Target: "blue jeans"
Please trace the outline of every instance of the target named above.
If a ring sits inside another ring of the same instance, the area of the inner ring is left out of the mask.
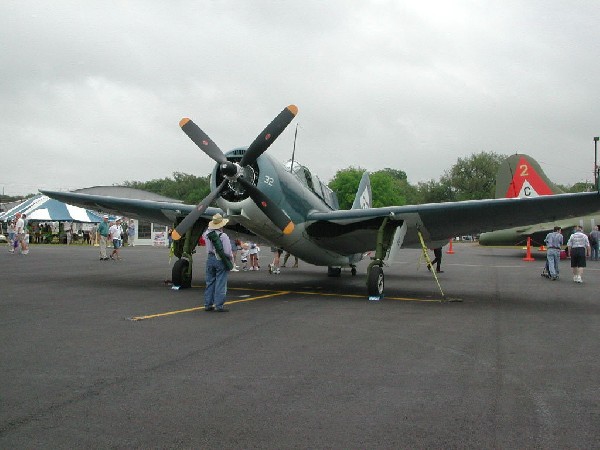
[[[596,244],[591,244],[591,260],[599,260],[599,251],[600,243],[597,242]]]
[[[548,266],[549,272],[551,277],[555,277],[559,275],[559,267],[560,255],[561,249],[547,248],[547,256]]]
[[[204,299],[204,303],[205,307],[215,306],[215,308],[219,309],[223,308],[227,290],[227,280],[228,272],[223,262],[217,259],[214,254],[209,254],[206,263],[206,287]]]

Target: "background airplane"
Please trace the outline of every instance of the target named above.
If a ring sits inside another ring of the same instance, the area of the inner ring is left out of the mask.
[[[499,168],[496,180],[496,198],[530,198],[543,195],[560,194],[564,192],[550,181],[536,161],[530,156],[523,154],[515,154],[506,159]],[[563,220],[556,220],[530,225],[488,232],[481,234],[479,240],[480,245],[488,246],[515,245],[524,245],[530,236],[533,245],[540,246],[544,244],[544,239],[549,232],[553,230],[554,226],[561,226],[565,240],[569,237],[576,225],[584,226],[584,230],[587,234],[594,228],[596,224],[600,224],[600,213],[596,214],[576,217]],[[600,203],[595,210],[600,212]]]
[[[179,259],[172,268],[173,283],[190,287],[194,251],[199,237],[214,213],[218,212],[229,217],[228,229],[254,234],[275,246],[285,249],[308,263],[328,267],[328,276],[340,276],[342,267],[349,267],[353,276],[357,273],[355,265],[367,252],[375,250],[367,269],[366,283],[369,295],[382,297],[384,292],[384,264],[390,254],[407,247],[419,248],[422,237],[430,249],[444,245],[451,237],[581,215],[597,209],[600,197],[598,192],[542,196],[527,200],[513,198],[371,208],[365,190],[369,182],[362,183],[355,204],[363,207],[339,211],[336,195],[305,167],[297,163],[282,164],[264,152],[297,114],[296,106],[290,104],[257,137],[249,147],[233,149],[225,154],[192,120],[181,119],[180,127],[198,147],[216,162],[211,178],[211,193],[197,206],[127,199],[75,193],[44,191],[46,195],[71,204],[161,223],[176,224],[173,235],[176,239],[174,252]],[[215,200],[219,208],[209,207]]]

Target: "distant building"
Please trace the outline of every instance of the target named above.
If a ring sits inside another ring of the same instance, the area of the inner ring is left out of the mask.
[[[174,199],[146,191],[128,187],[120,186],[96,186],[72,191],[74,192],[92,195],[112,196],[113,197],[176,203],[184,203],[180,200]],[[158,224],[147,221],[134,219],[136,228],[135,245],[168,246],[168,226],[164,224]]]

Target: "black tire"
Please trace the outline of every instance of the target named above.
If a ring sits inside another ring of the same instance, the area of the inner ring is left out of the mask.
[[[368,294],[370,296],[377,296],[382,297],[384,292],[384,273],[382,267],[378,266],[372,266],[370,270],[369,270],[367,282]]]
[[[178,259],[174,264],[172,270],[172,282],[174,286],[178,286],[180,288],[191,288],[191,276],[187,275],[189,265],[189,261],[185,259]]]

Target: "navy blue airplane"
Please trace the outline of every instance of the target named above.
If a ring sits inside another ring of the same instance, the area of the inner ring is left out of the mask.
[[[196,145],[217,163],[212,172],[210,194],[197,206],[66,192],[42,191],[46,195],[70,204],[174,226],[174,253],[178,258],[172,269],[173,283],[185,287],[191,286],[193,253],[201,234],[214,214],[219,213],[231,219],[227,226],[234,231],[258,236],[275,246],[283,248],[308,263],[328,267],[328,276],[340,276],[342,267],[350,267],[352,275],[356,275],[356,264],[369,252],[374,252],[367,270],[366,282],[368,295],[382,297],[384,293],[384,263],[402,248],[419,248],[421,235],[429,248],[444,246],[451,237],[578,216],[597,211],[600,200],[600,192],[540,196],[533,198],[509,198],[372,208],[368,175],[363,176],[352,210],[340,210],[335,194],[305,167],[297,163],[282,164],[265,152],[297,114],[297,106],[289,105],[258,136],[249,147],[233,149],[225,153],[190,119],[185,118],[180,121],[181,128]],[[216,202],[218,207],[208,206]]]

